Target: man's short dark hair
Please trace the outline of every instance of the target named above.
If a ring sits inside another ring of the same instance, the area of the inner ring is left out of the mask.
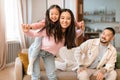
[[[108,27],[104,29],[105,31],[105,29],[110,30],[113,34],[114,35],[115,35],[115,31],[112,27]]]

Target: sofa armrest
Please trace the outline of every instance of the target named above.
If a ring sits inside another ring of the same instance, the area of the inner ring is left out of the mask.
[[[21,62],[19,57],[18,56],[15,60],[15,80],[23,80],[23,71],[22,62]]]

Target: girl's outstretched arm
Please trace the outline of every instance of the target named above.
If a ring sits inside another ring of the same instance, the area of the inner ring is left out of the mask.
[[[37,23],[27,24],[23,24],[21,25],[22,27],[23,32],[28,32],[30,29],[35,30],[39,30],[43,28],[44,26],[45,28],[45,20],[43,20]]]
[[[44,27],[45,27],[45,20],[41,20],[43,21],[40,21],[36,23],[29,24],[29,28],[35,30],[40,29]]]

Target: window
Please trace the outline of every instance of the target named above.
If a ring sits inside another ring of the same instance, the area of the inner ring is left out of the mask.
[[[5,9],[6,23],[6,34],[7,40],[18,40],[19,35],[17,34],[19,34],[18,31],[19,33],[18,29],[19,31],[18,26],[18,19],[17,6],[16,1],[18,0],[5,0]]]

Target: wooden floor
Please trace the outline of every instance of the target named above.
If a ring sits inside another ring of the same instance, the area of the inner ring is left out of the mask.
[[[6,66],[6,68],[1,71],[0,72],[0,80],[15,80],[14,75],[15,74],[14,71],[15,73],[14,68],[14,64],[10,64]]]

